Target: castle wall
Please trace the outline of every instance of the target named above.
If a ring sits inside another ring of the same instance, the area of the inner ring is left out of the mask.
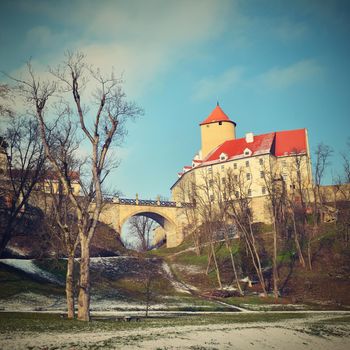
[[[201,125],[201,140],[202,144],[201,149],[201,154],[203,160],[208,153],[209,153],[218,146],[227,140],[231,140],[235,138],[235,126],[232,122],[228,122],[222,121],[223,122],[218,122]]]

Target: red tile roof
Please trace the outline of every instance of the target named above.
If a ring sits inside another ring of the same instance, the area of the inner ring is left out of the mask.
[[[275,141],[275,147],[274,156],[280,156],[289,155],[295,153],[299,154],[307,152],[307,144],[306,129],[296,129],[298,130],[293,130],[276,132]]]
[[[220,155],[223,153],[227,155],[227,160],[243,157],[245,149],[249,149],[251,153],[249,156],[264,154],[271,154],[277,157],[286,156],[296,154],[305,154],[307,151],[307,140],[306,129],[298,129],[296,130],[282,131],[253,136],[253,142],[247,142],[245,138],[235,139],[226,141],[210,152],[204,160],[192,160],[196,163],[201,163],[196,166],[205,166],[220,161]],[[187,171],[193,167],[186,166],[183,168]]]
[[[210,124],[210,123],[222,121],[230,122],[236,125],[237,124],[230,120],[230,119],[224,112],[219,105],[218,103],[217,105],[211,113],[200,125]]]
[[[209,162],[215,161],[219,160],[221,154],[224,153],[228,155],[228,159],[243,155],[246,148],[247,148],[252,152],[251,156],[259,154],[269,153],[271,149],[273,142],[275,133],[268,133],[270,134],[256,135],[254,137],[254,141],[250,143],[247,143],[245,138],[236,139],[227,141],[222,144],[215,149],[204,159],[204,163]]]

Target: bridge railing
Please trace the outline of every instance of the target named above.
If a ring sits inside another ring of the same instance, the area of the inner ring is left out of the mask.
[[[114,197],[106,197],[104,198],[105,202],[106,202],[118,204],[129,205],[153,206],[168,207],[190,207],[193,205],[190,203],[186,203],[171,201],[166,201],[158,199],[156,200],[143,200],[136,198],[137,199],[133,199]]]

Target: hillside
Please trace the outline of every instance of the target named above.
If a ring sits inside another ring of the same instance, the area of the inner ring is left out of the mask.
[[[300,266],[292,247],[283,247],[283,242],[279,242],[282,248],[278,254],[279,267],[279,285],[281,296],[276,304],[271,295],[267,298],[260,297],[261,290],[253,269],[244,253],[239,239],[234,240],[231,248],[238,267],[240,282],[246,296],[242,297],[237,293],[229,252],[223,242],[217,242],[215,246],[223,288],[219,290],[217,276],[212,263],[207,271],[208,257],[208,246],[203,244],[201,255],[197,256],[194,251],[191,236],[187,237],[181,245],[175,248],[161,247],[146,254],[142,254],[126,250],[112,232],[101,226],[94,240],[93,255],[105,255],[105,258],[97,257],[91,259],[92,297],[92,310],[131,310],[144,309],[148,292],[151,297],[152,309],[161,310],[231,310],[230,305],[251,309],[350,309],[350,248],[342,244],[329,226],[322,235],[315,237],[313,244],[313,270],[304,269]],[[0,280],[2,288],[0,294],[0,308],[7,310],[20,310],[51,309],[64,310],[65,304],[64,284],[66,260],[49,257],[37,259],[0,259]],[[34,242],[28,238],[22,238],[14,241],[20,251],[30,252],[32,247],[29,242]],[[271,239],[270,233],[265,229],[260,237],[266,247],[267,255]],[[271,269],[266,259],[264,273],[271,293]],[[79,262],[77,259],[76,268],[76,279],[78,274]],[[147,290],[147,281],[151,282],[151,288]],[[253,283],[249,288],[248,277]]]
[[[312,261],[313,265],[312,272],[307,268],[302,268],[297,259],[296,253],[293,247],[283,246],[283,242],[279,242],[280,248],[278,256],[279,286],[281,297],[278,302],[282,304],[305,304],[312,308],[348,309],[350,305],[350,247],[342,242],[335,233],[332,224],[325,226],[322,234],[315,237],[312,243],[313,251]],[[177,278],[205,295],[226,296],[234,295],[236,293],[218,293],[218,284],[213,262],[206,273],[208,262],[208,247],[203,245],[201,255],[196,256],[190,236],[183,243],[178,247],[170,249],[162,248],[149,254],[162,257],[168,262]],[[265,299],[257,296],[262,292],[258,283],[254,283],[257,279],[255,272],[247,258],[242,251],[241,243],[238,239],[233,243],[232,248],[239,271],[241,280],[248,278],[253,281],[253,286],[249,287],[247,282],[240,282],[247,297],[240,297],[234,296],[223,299],[227,302],[231,302],[237,305],[243,305],[255,300],[259,303],[273,303],[272,297]],[[222,282],[225,290],[231,290],[235,284],[229,252],[223,242],[216,242],[216,251]],[[272,238],[270,232],[262,232],[260,237],[266,251],[266,255],[271,254]],[[271,261],[265,260],[264,275],[271,292],[272,284]]]
[[[12,236],[3,256],[5,258],[28,258],[35,259],[59,257],[65,257],[65,251],[60,241],[57,237],[48,235],[44,230],[40,229],[39,230],[34,227],[30,227],[30,230],[26,230],[19,228]],[[92,241],[91,256],[112,256],[126,254],[128,250],[125,248],[117,233],[107,225],[100,222]],[[77,255],[79,255],[79,247],[78,249]]]
[[[92,297],[91,307],[92,311],[123,311],[144,310],[148,293],[149,293],[151,310],[160,310],[188,311],[195,310],[219,310],[238,311],[229,305],[223,305],[215,301],[206,300],[191,294],[187,287],[180,282],[173,276],[169,267],[161,258],[145,258],[137,256],[120,256],[118,257],[92,258],[91,263]],[[43,259],[39,260],[21,259],[0,259],[0,266],[0,309],[4,311],[20,311],[65,310],[64,278],[66,261],[62,260]],[[150,278],[150,289],[147,291],[147,283]]]

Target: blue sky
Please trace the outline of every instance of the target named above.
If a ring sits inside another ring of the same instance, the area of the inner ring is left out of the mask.
[[[144,108],[146,114],[136,122],[128,125],[129,134],[119,154],[121,165],[109,178],[109,186],[120,189],[127,198],[139,193],[140,198],[154,198],[159,194],[169,198],[170,189],[183,165],[189,164],[200,146],[200,132],[198,124],[211,113],[218,98],[223,109],[237,124],[237,136],[242,137],[247,132],[261,133],[308,127],[311,152],[320,141],[330,145],[336,153],[328,170],[326,182],[331,182],[332,176],[341,172],[340,152],[345,151],[350,128],[350,1],[320,0],[269,1],[259,0],[229,1],[223,0],[169,1],[144,0],[134,1],[85,1],[0,0],[0,70],[17,74],[30,56],[39,70],[58,63],[67,49],[77,49],[85,52],[91,62],[107,71],[123,72],[128,96]]]

